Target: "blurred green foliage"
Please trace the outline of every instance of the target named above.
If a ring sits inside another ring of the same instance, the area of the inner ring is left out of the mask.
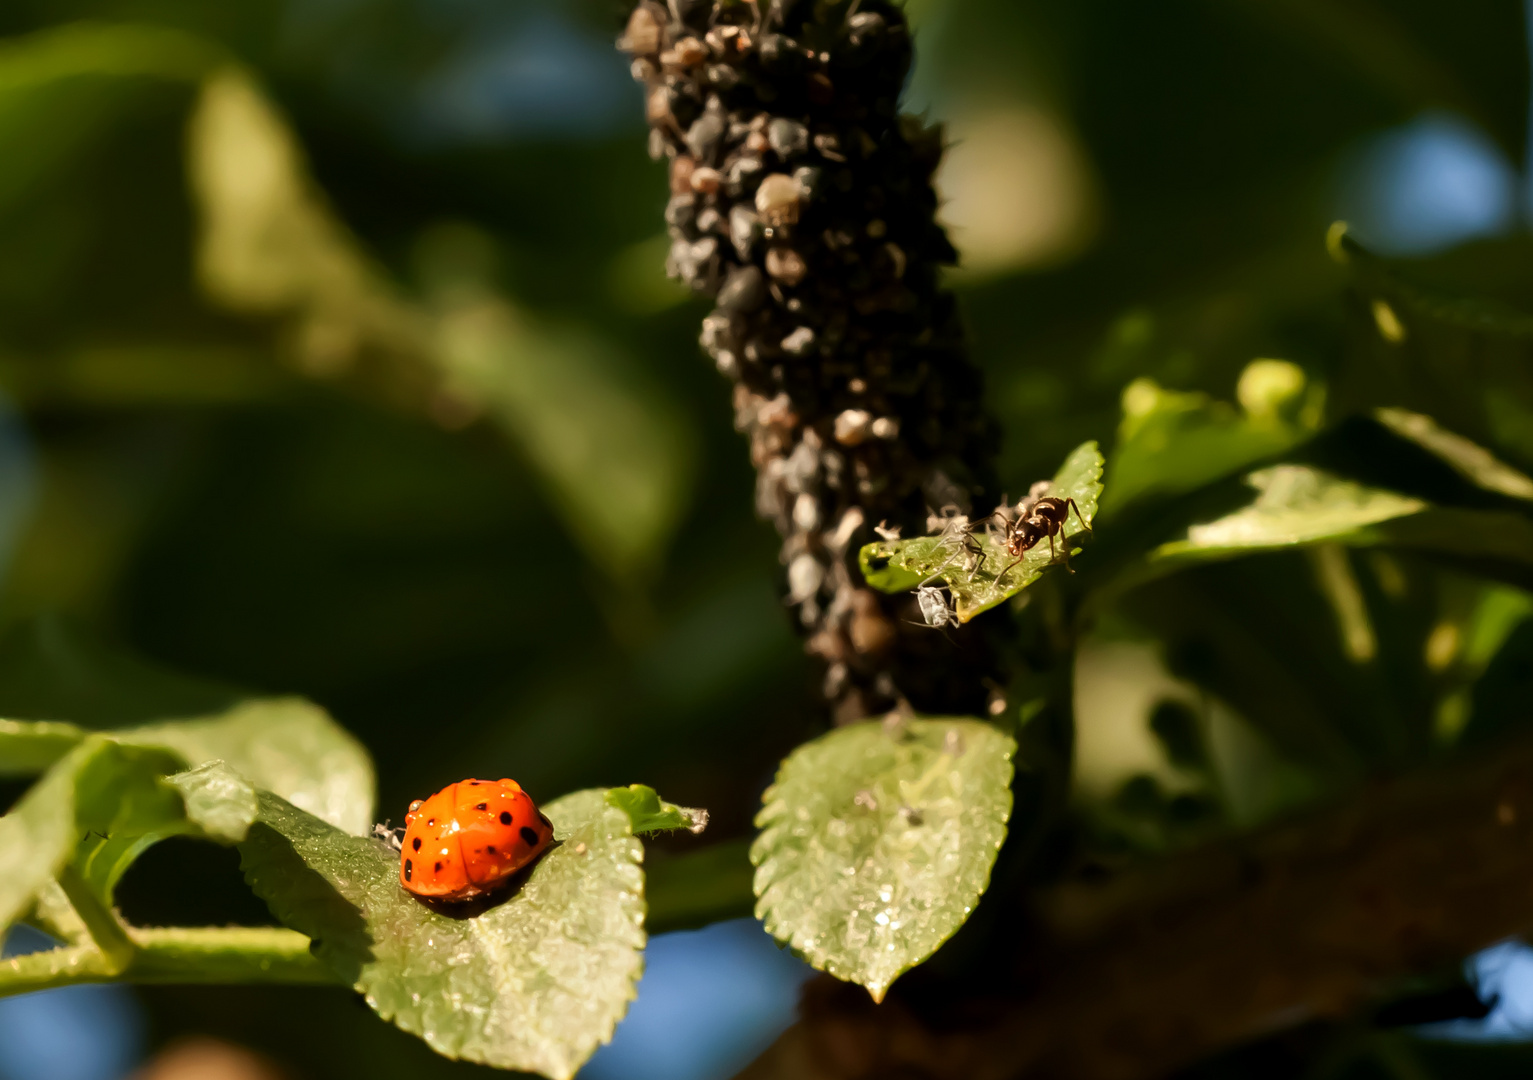
[[[775,537],[751,516],[752,471],[730,421],[727,388],[696,355],[698,308],[661,278],[663,173],[645,158],[639,99],[607,45],[622,21],[621,4],[535,0],[9,0],[0,11],[0,429],[0,715],[111,727],[218,712],[246,691],[302,695],[326,707],[375,757],[383,818],[453,777],[501,771],[538,796],[642,780],[687,805],[709,807],[719,872],[746,874],[742,838],[779,758],[820,729],[812,676],[778,604]],[[1529,83],[1523,8],[1506,0],[1113,5],[1004,0],[910,0],[920,55],[910,103],[955,126],[998,110],[1044,117],[1078,154],[1090,199],[1072,252],[954,278],[1006,437],[1002,476],[1018,492],[1089,438],[1109,449],[1102,534],[1080,562],[1080,588],[1127,580],[1095,610],[1095,638],[1150,647],[1192,712],[1143,709],[1113,762],[1075,761],[1112,781],[1076,800],[1101,857],[1161,849],[1259,818],[1375,771],[1525,728],[1532,652],[1527,502],[1425,435],[1370,418],[1381,406],[1427,417],[1519,476],[1533,470],[1533,247],[1520,232],[1391,262],[1339,237],[1326,247],[1341,170],[1369,137],[1434,110],[1464,118],[1515,163],[1524,161]],[[158,1039],[204,1030],[269,1050],[303,1075],[431,1076],[468,1073],[329,990],[142,989]],[[1287,464],[1432,504],[1375,544],[1274,553],[1120,580],[1131,557],[1252,502],[1243,477],[1287,453]],[[173,842],[148,853],[117,893],[136,922],[263,923],[226,850]],[[1335,1073],[1463,1075],[1514,1055],[1368,1038],[1326,1051]],[[541,93],[490,77],[551,19],[569,31],[568,79]],[[675,926],[738,910],[685,885],[697,866],[651,844],[651,898],[670,892]],[[1247,381],[1301,372],[1302,398]],[[1300,1047],[1290,1076],[1322,1055]]]

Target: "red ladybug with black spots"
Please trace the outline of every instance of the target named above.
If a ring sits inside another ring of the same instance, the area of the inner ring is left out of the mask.
[[[405,819],[406,827],[401,849],[400,883],[405,890],[423,898],[452,901],[466,900],[490,893],[541,854],[553,839],[552,825],[515,780],[484,781],[469,778],[447,787],[427,799],[412,801]]]

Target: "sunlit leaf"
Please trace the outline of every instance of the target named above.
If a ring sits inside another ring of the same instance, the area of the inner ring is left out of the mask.
[[[1059,537],[1039,544],[1017,559],[1006,552],[998,536],[977,531],[973,540],[983,547],[982,561],[969,553],[957,542],[938,535],[866,544],[859,553],[859,562],[868,583],[886,592],[906,591],[926,582],[943,581],[951,592],[954,611],[963,622],[1017,594],[1074,549],[1071,540],[1086,530],[1096,513],[1102,489],[1103,458],[1095,441],[1077,446],[1055,475],[1048,495],[1073,499],[1080,513],[1070,512]]]
[[[1138,499],[1186,492],[1287,449],[1311,434],[1311,426],[1292,414],[1302,411],[1314,388],[1307,393],[1302,369],[1273,361],[1259,361],[1249,366],[1240,383],[1242,409],[1210,398],[1207,394],[1164,389],[1148,378],[1137,379],[1123,393],[1124,414],[1118,441],[1108,468],[1103,510],[1111,511]],[[1284,388],[1293,405],[1288,409],[1273,407],[1257,410],[1251,408],[1272,395],[1256,384],[1274,382],[1273,372],[1291,376]]]
[[[227,841],[242,835],[240,816],[250,810],[250,789],[221,766],[208,767],[193,774],[164,779],[179,763],[165,751],[123,745],[96,734],[83,740],[51,768],[0,821],[0,930],[26,911],[73,857],[85,880],[107,901],[117,878],[134,855],[156,839],[180,833],[208,835]]]
[[[1395,408],[1382,408],[1375,411],[1375,418],[1394,433],[1419,445],[1445,462],[1466,479],[1482,488],[1513,498],[1533,501],[1533,479],[1497,458],[1487,450],[1470,440],[1445,429],[1429,416]]]
[[[865,986],[879,1000],[898,975],[926,959],[963,924],[984,892],[1010,816],[1013,740],[988,723],[973,720],[934,719],[858,724],[838,729],[798,749],[785,760],[756,820],[762,831],[750,851],[756,870],[757,915],[769,931],[823,971]]]
[[[257,812],[255,789],[223,762],[213,761],[188,771],[165,777],[147,774],[130,777],[131,782],[99,783],[94,771],[83,773],[77,792],[77,815],[85,830],[73,858],[77,869],[98,896],[110,903],[121,876],[143,851],[164,839],[179,835],[200,836],[222,844],[231,844],[243,839]],[[169,764],[168,755],[154,753],[145,763],[162,769]]]
[[[610,803],[604,790],[587,790],[563,797],[542,808],[553,822],[556,842],[510,894],[476,908],[427,905],[399,886],[399,854],[377,840],[348,835],[273,795],[262,793],[260,818],[241,847],[245,875],[282,923],[315,938],[316,955],[357,989],[380,1015],[421,1038],[441,1054],[503,1068],[538,1072],[558,1080],[570,1077],[612,1032],[634,995],[645,944],[642,851],[626,812]]]
[[[171,750],[189,767],[220,759],[254,785],[274,792],[350,832],[361,835],[371,830],[375,780],[371,760],[364,747],[319,707],[301,698],[247,700],[220,714],[144,725],[103,733],[122,743]],[[41,771],[88,735],[86,729],[58,722],[0,720],[0,775],[25,775]]]
[[[375,780],[371,759],[364,747],[320,707],[299,697],[247,700],[218,715],[141,726],[112,733],[116,738],[139,745],[165,747],[178,753],[190,766],[221,759],[256,787],[275,792],[295,805],[355,835],[367,834],[372,827]]]
[[[0,719],[0,776],[25,776],[40,773],[55,761],[67,754],[86,734],[83,729],[67,723],[17,721]]]
[[[1369,526],[1420,512],[1428,506],[1423,501],[1344,480],[1308,466],[1282,465],[1252,473],[1247,480],[1259,493],[1250,505],[1215,521],[1190,526],[1185,538],[1162,545],[1151,555],[1152,559],[1215,557],[1247,551],[1273,549],[1331,540],[1343,540]]]
[[[221,761],[209,761],[189,770],[167,777],[166,782],[181,794],[187,819],[198,826],[204,836],[219,843],[232,844],[243,840],[258,814],[257,794],[250,782]]]
[[[606,793],[608,802],[628,814],[634,835],[668,830],[685,829],[695,834],[700,833],[706,828],[709,816],[707,810],[675,806],[660,799],[654,789],[645,785],[635,784],[625,788],[613,788]]]

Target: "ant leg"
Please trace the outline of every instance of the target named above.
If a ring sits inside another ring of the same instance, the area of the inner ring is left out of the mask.
[[[1069,510],[1074,510],[1078,520],[1081,524],[1084,532],[1092,533],[1092,527],[1085,521],[1073,497],[1066,500],[1067,506],[1067,515]]]
[[[981,572],[988,557],[988,553],[984,545],[975,539],[974,534],[969,533],[966,537],[965,549],[977,558],[973,568],[970,572],[971,576]]]
[[[995,583],[998,585],[1003,581],[1006,575],[1014,568],[1023,562],[1023,558],[1018,557],[1015,561],[1004,568],[995,578]]]

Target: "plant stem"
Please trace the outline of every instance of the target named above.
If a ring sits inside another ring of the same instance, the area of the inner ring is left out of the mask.
[[[102,966],[108,975],[114,975],[125,970],[133,960],[136,947],[118,917],[103,903],[72,865],[66,865],[58,880],[65,894],[84,924],[101,956]]]
[[[311,953],[309,937],[294,931],[276,927],[228,927],[220,928],[148,928],[132,931],[140,951],[125,976],[129,981],[146,983],[309,984],[337,984],[341,979]]]
[[[0,961],[0,997],[69,985],[117,981],[163,984],[339,984],[341,980],[310,953],[310,938],[283,928],[148,928],[127,930],[118,924],[131,951],[129,963],[117,967],[102,949],[92,946],[62,947]]]

